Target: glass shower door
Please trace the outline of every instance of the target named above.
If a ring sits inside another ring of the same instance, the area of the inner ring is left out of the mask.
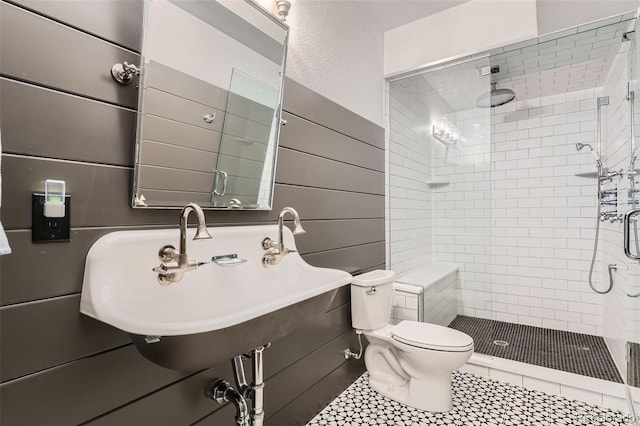
[[[628,153],[628,166],[626,172],[628,180],[627,201],[624,229],[624,237],[625,251],[627,255],[628,286],[626,302],[628,311],[627,376],[628,394],[637,422],[640,415],[640,259],[640,235],[638,231],[640,224],[640,157],[640,141],[638,137],[640,129],[640,42],[638,38],[638,29],[633,27],[634,32],[628,32],[625,36],[630,39],[628,58],[628,91],[629,121],[628,144],[626,148]]]

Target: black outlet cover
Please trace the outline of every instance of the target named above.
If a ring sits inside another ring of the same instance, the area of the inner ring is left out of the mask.
[[[41,242],[66,242],[70,241],[70,195],[65,195],[65,216],[60,218],[49,218],[44,216],[44,204],[45,198],[44,194],[32,194],[32,242],[36,243]]]

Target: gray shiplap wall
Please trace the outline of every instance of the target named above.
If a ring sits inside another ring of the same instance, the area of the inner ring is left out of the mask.
[[[233,425],[233,407],[221,407],[204,397],[204,388],[216,376],[232,379],[230,363],[187,374],[163,369],[141,358],[124,333],[79,314],[79,300],[85,256],[92,243],[102,235],[117,230],[177,226],[178,212],[165,210],[134,210],[129,207],[135,133],[136,87],[115,85],[108,72],[114,62],[138,62],[141,14],[141,2],[100,0],[90,2],[18,0],[0,5],[0,120],[3,140],[2,220],[14,253],[0,258],[0,425],[9,426],[92,424],[107,425]],[[354,273],[384,266],[384,130],[289,79],[285,88],[285,119],[289,122],[282,130],[274,205],[272,212],[207,212],[210,226],[274,222],[281,207],[289,205],[299,209],[308,233],[298,239],[299,249],[310,264],[342,269]],[[325,315],[273,344],[265,353],[267,425],[302,425],[364,371],[362,363],[344,361],[341,350],[354,342],[350,324],[349,292],[345,286]],[[42,191],[45,178],[65,179],[72,198],[72,234],[70,243],[32,244],[30,232],[30,193]]]

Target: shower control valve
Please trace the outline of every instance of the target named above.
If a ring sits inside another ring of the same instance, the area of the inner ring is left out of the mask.
[[[604,222],[608,220],[610,223],[619,222],[617,221],[622,222],[623,219],[622,215],[619,214],[615,212],[602,212],[600,215],[600,221]]]
[[[621,177],[624,175],[624,171],[622,168],[618,171],[611,171],[607,173],[604,175],[600,176],[600,180],[601,182],[608,181],[612,181],[614,177]]]

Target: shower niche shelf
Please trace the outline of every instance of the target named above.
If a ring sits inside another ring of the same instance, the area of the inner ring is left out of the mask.
[[[435,180],[430,180],[426,181],[426,182],[428,186],[433,188],[435,187],[439,187],[446,186],[450,184],[450,182],[445,180],[433,179]]]

